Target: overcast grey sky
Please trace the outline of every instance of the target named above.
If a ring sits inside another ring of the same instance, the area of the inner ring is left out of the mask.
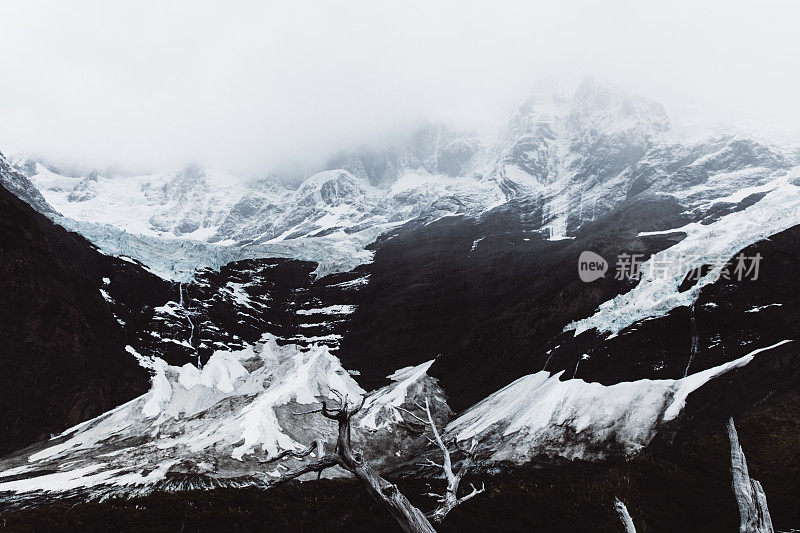
[[[294,161],[313,165],[333,151],[357,144],[385,142],[423,120],[441,120],[472,128],[504,119],[541,79],[570,84],[587,75],[598,76],[663,103],[674,120],[705,124],[725,123],[800,139],[800,107],[797,96],[800,79],[800,40],[797,36],[800,3],[769,1],[660,2],[492,1],[207,2],[201,1],[119,2],[0,0],[0,149],[5,153],[35,153],[59,162],[102,167],[111,165],[133,170],[174,168],[192,162],[255,175]]]

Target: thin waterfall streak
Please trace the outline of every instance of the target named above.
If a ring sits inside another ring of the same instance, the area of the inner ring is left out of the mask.
[[[195,327],[190,315],[184,304],[183,285],[182,281],[179,284],[179,303],[190,326],[190,333],[188,342],[192,348],[195,352],[197,357],[197,365],[198,369],[201,368],[200,354],[194,346],[193,342]]]
[[[690,321],[691,327],[691,339],[690,356],[683,374],[683,378],[687,376],[691,365],[694,359],[698,352],[699,346],[699,340],[697,332],[695,316],[695,307],[692,303],[691,312],[691,317]]]

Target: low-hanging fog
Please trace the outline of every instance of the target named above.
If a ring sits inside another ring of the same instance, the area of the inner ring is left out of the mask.
[[[797,103],[800,49],[795,28],[800,10],[794,2],[567,2],[364,1],[336,2],[104,2],[52,0],[0,3],[0,149],[6,154],[32,154],[62,165],[116,169],[121,172],[168,170],[196,162],[244,175],[311,171],[334,152],[360,145],[380,146],[402,136],[423,121],[444,121],[465,128],[483,128],[499,124],[539,85],[569,91],[584,75],[599,77],[660,102],[685,132],[734,126],[783,141],[800,140],[800,107]]]

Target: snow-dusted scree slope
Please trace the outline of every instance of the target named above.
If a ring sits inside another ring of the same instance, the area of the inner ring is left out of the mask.
[[[784,340],[773,345],[761,348],[733,361],[675,380],[642,380],[606,386],[577,379],[561,381],[562,373],[551,375],[544,371],[523,377],[469,409],[448,425],[447,431],[460,441],[476,437],[485,442],[503,443],[488,446],[491,461],[510,461],[521,465],[534,457],[548,456],[569,459],[601,458],[613,453],[633,454],[649,444],[660,425],[671,421],[679,416],[689,395],[712,379],[728,371],[748,364],[760,353],[792,341]]]

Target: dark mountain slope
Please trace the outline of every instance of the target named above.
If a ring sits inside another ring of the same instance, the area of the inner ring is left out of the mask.
[[[146,391],[150,385],[147,374],[125,350],[124,332],[113,316],[100,291],[101,280],[118,260],[99,254],[85,238],[59,227],[1,186],[0,188],[0,314],[0,454],[47,437],[52,433],[97,415]],[[147,275],[139,268],[136,275]]]
[[[675,243],[671,236],[637,238],[638,228],[655,230],[654,223],[680,225],[681,216],[678,204],[663,200],[640,199],[625,205],[573,240],[547,241],[540,232],[527,230],[526,219],[535,214],[524,206],[502,207],[477,222],[450,217],[430,224],[404,228],[377,242],[374,262],[363,268],[370,273],[370,283],[355,296],[356,309],[342,344],[340,356],[345,366],[363,372],[360,381],[367,389],[383,384],[383,378],[399,366],[417,364],[438,357],[430,372],[440,380],[454,409],[461,410],[523,375],[542,370],[548,358],[549,340],[559,336],[569,322],[591,314],[599,304],[634,286],[630,281],[615,280],[612,275],[588,285],[577,277],[578,258],[582,250],[594,250],[609,258],[623,252],[649,255]]]
[[[343,316],[313,313],[308,310],[349,305],[354,291],[347,288],[347,283],[360,275],[357,271],[332,275],[316,280],[313,275],[317,263],[280,258],[238,260],[216,270],[198,270],[193,283],[178,283],[161,280],[144,292],[140,279],[130,276],[111,276],[107,289],[113,314],[126,328],[128,342],[139,354],[159,357],[171,364],[180,366],[187,362],[204,364],[216,350],[238,350],[259,340],[264,333],[274,334],[282,345],[288,342],[306,345],[314,341],[335,348],[344,323]],[[128,268],[140,268],[134,264],[120,262]]]
[[[364,267],[371,282],[355,295],[356,312],[351,316],[339,356],[347,368],[358,368],[363,387],[376,388],[398,366],[417,364],[437,357],[430,373],[440,379],[453,409],[462,410],[519,377],[545,369],[551,372],[565,371],[563,380],[574,377],[607,385],[641,379],[673,379],[716,366],[778,341],[800,338],[798,322],[800,286],[793,272],[800,257],[800,227],[791,228],[742,251],[749,257],[762,254],[760,277],[756,280],[721,279],[703,289],[694,310],[698,335],[698,352],[690,365],[691,309],[681,306],[662,317],[631,325],[616,336],[589,331],[577,336],[563,328],[573,321],[592,315],[601,303],[634,287],[637,281],[614,279],[614,264],[606,277],[588,284],[580,280],[577,271],[578,257],[582,250],[592,250],[609,259],[624,253],[641,254],[642,260],[684,238],[680,233],[638,237],[639,232],[682,226],[688,216],[671,200],[644,196],[629,200],[613,211],[578,231],[573,240],[548,241],[540,233],[528,231],[520,213],[528,217],[536,214],[520,207],[499,209],[476,221],[451,216],[427,225],[408,225],[378,240],[374,262]],[[766,380],[753,385],[750,396],[769,393]],[[780,350],[796,353],[797,347],[788,345]]]
[[[335,348],[338,338],[331,333],[344,323],[342,317],[314,313],[307,310],[348,305],[351,293],[346,283],[361,275],[357,272],[334,275],[314,281],[315,263],[284,259],[245,260],[226,265],[219,272],[208,270],[197,273],[197,282],[181,284],[160,279],[135,262],[100,254],[90,242],[50,221],[4,188],[0,188],[0,364],[0,455],[47,437],[84,420],[92,418],[149,390],[149,376],[125,346],[144,356],[158,356],[175,365],[207,360],[216,349],[235,350],[258,340],[264,332],[274,333],[284,342],[306,342],[301,333]]]

